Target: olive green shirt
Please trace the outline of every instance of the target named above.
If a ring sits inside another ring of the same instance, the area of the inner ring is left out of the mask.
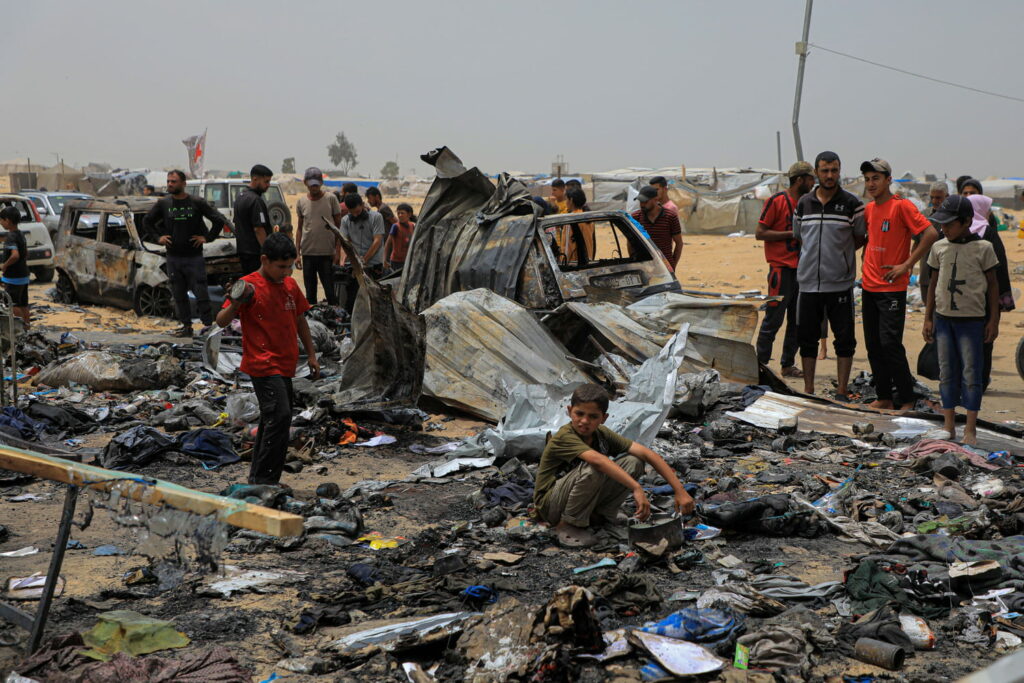
[[[563,426],[548,442],[543,452],[538,468],[535,482],[534,505],[539,509],[543,504],[546,496],[554,486],[558,478],[573,467],[577,458],[584,452],[592,450],[610,457],[616,457],[628,451],[634,442],[601,425],[594,435],[593,444],[589,445],[573,430],[571,423]]]

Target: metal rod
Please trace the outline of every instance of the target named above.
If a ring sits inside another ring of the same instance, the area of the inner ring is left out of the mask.
[[[799,127],[799,118],[809,35],[809,31],[813,0],[806,0],[805,13],[802,37],[802,41],[795,46],[799,59],[792,122],[797,161],[804,160],[802,144]]]
[[[0,617],[13,624],[27,631],[31,632],[33,625],[33,615],[14,606],[0,601]]]
[[[780,172],[783,170],[782,163],[781,138],[781,132],[777,130],[776,134],[777,150],[777,168]]]
[[[17,386],[18,382],[17,371],[17,354],[15,325],[13,300],[10,308],[9,325],[10,352],[11,370],[11,405],[17,407]]]
[[[29,652],[34,653],[38,648],[41,642],[56,586],[59,580],[60,572],[70,533],[76,505],[79,488],[74,485],[68,485],[64,505],[62,516],[42,596],[37,609],[29,643]]]

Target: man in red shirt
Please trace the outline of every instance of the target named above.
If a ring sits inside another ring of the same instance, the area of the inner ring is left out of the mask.
[[[866,205],[867,241],[864,251],[862,277],[862,307],[864,338],[877,396],[871,407],[881,409],[893,409],[894,388],[900,403],[900,410],[911,410],[915,407],[914,379],[909,367],[903,342],[909,275],[916,263],[927,254],[939,236],[929,221],[912,202],[890,193],[891,167],[887,161],[876,158],[861,164],[860,169],[865,179],[866,192],[874,200]],[[910,250],[913,236],[921,236],[915,248]]]
[[[291,275],[297,252],[295,245],[289,237],[281,233],[271,233],[262,244],[260,269],[240,279],[246,284],[243,295],[227,300],[215,320],[220,327],[227,327],[237,315],[241,320],[243,335],[243,353],[240,370],[251,377],[260,409],[260,421],[248,480],[250,484],[279,484],[287,453],[293,401],[292,380],[298,359],[297,334],[307,353],[311,379],[316,379],[320,370],[308,325],[303,315],[310,307]]]
[[[660,251],[670,270],[674,273],[683,249],[683,241],[677,212],[664,207],[659,203],[657,189],[648,185],[640,190],[637,198],[641,207],[631,215],[643,228]]]
[[[802,371],[795,366],[795,357],[799,345],[796,317],[799,288],[797,280],[797,268],[800,250],[799,242],[793,239],[792,218],[796,205],[800,198],[814,187],[815,181],[813,169],[807,161],[797,161],[788,170],[789,189],[775,194],[766,201],[756,229],[756,239],[764,242],[766,260],[769,265],[768,282],[768,296],[782,296],[782,301],[767,301],[765,315],[759,332],[756,345],[758,360],[763,365],[768,365],[777,333],[785,319],[786,328],[781,359],[782,375],[788,377],[803,377]]]

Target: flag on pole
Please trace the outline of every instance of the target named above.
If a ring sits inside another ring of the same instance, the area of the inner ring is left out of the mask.
[[[187,149],[189,168],[192,177],[198,179],[202,179],[204,175],[204,171],[206,136],[207,132],[204,128],[203,134],[187,137],[183,142]]]

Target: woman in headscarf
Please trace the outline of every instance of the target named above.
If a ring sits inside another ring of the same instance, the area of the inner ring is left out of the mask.
[[[991,243],[999,261],[996,271],[996,277],[1000,295],[1000,311],[1012,311],[1015,307],[1011,289],[1006,252],[991,212],[992,199],[982,194],[982,186],[980,182],[972,178],[963,182],[961,186],[961,194],[970,200],[975,210],[975,217],[970,229],[972,233]],[[984,344],[983,391],[987,389],[991,381],[992,360],[994,343]]]

